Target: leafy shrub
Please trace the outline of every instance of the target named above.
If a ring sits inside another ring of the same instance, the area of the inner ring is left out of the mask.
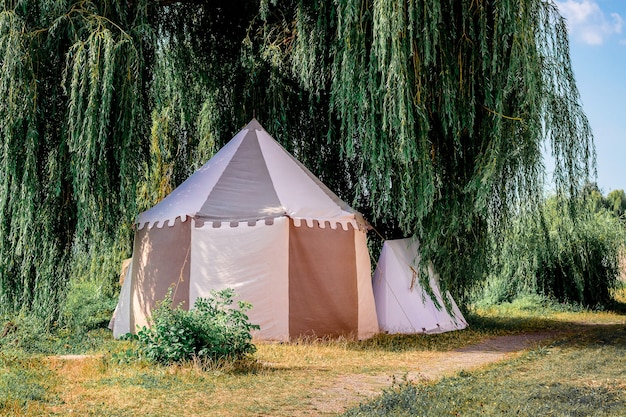
[[[60,322],[60,327],[67,327],[72,333],[83,334],[93,329],[104,328],[108,325],[117,302],[116,298],[111,295],[104,289],[102,284],[90,280],[78,281],[78,280],[71,283],[61,311]]]
[[[167,364],[195,359],[204,360],[237,360],[255,352],[257,348],[252,344],[251,330],[259,329],[258,325],[250,324],[245,312],[251,308],[250,304],[241,301],[237,302],[238,308],[232,308],[234,292],[231,288],[212,292],[210,297],[196,299],[193,309],[186,311],[179,307],[172,308],[171,291],[152,313],[151,327],[142,327],[135,336],[130,334],[126,336],[139,341],[139,353],[150,361]]]
[[[110,331],[106,329],[116,304],[117,300],[105,286],[92,280],[72,280],[68,288],[63,303],[57,307],[57,313],[53,316],[42,317],[39,311],[31,311],[25,308],[20,311],[0,314],[0,348],[14,348],[34,353],[55,354],[84,353],[114,343]]]
[[[107,350],[118,345],[114,340],[110,331],[102,328],[78,333],[66,327],[61,328],[54,326],[50,326],[47,322],[36,315],[23,312],[17,315],[0,317],[0,351],[13,350],[36,354],[81,354],[101,350]]]
[[[14,349],[19,349],[28,352],[43,352],[50,353],[55,351],[59,344],[58,338],[50,329],[47,323],[35,314],[29,314],[24,311],[17,315],[3,317],[0,323],[0,346],[1,350]]]

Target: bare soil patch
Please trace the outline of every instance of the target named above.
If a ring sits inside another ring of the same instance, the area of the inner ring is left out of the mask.
[[[69,361],[76,360],[76,361],[97,357],[101,357],[104,355],[94,355],[78,354],[72,355],[74,354],[70,354],[66,355],[61,355],[53,357],[52,358],[52,359],[65,360]]]

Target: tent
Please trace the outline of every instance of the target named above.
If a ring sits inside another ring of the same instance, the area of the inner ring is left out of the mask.
[[[361,215],[341,200],[272,138],[256,120],[252,120],[210,160],[158,204],[138,216],[132,258],[110,326],[116,338],[146,324],[152,309],[172,285],[174,306],[181,302],[184,308],[193,307],[196,297],[207,297],[213,289],[233,288],[239,299],[250,302],[253,307],[248,313],[251,323],[260,325],[261,329],[253,334],[256,339],[285,340],[302,336],[323,336],[352,335],[362,339],[377,333],[378,328],[371,281],[371,267],[366,241],[366,225]]]
[[[438,284],[438,276],[430,265],[428,269],[430,286],[439,307],[434,302],[425,289],[421,287],[416,266],[419,262],[418,250],[419,246],[417,241],[412,239],[385,240],[373,278],[373,287],[379,326],[381,331],[389,333],[424,333],[431,334],[463,329],[468,325],[457,305],[449,293],[445,293],[452,307],[449,313],[446,308]]]

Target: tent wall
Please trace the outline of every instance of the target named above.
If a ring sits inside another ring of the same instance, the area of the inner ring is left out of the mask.
[[[130,306],[131,300],[131,295],[132,277],[130,276],[132,272],[132,257],[131,262],[127,265],[124,276],[121,280],[122,285],[118,303],[108,326],[112,329],[114,338],[118,338],[132,331],[131,322],[131,310]]]
[[[354,236],[355,258],[357,273],[358,297],[358,339],[366,339],[371,337],[379,332],[379,328],[372,284],[372,277],[371,264],[367,242],[366,230],[355,230]]]
[[[206,223],[200,227],[192,227],[191,281],[189,294],[191,304],[198,297],[206,297],[210,295],[211,290],[233,288],[238,298],[251,303],[253,308],[247,313],[251,323],[260,325],[262,330],[254,333],[254,337],[269,340],[289,340],[288,311],[288,262],[289,220],[283,217],[274,219],[273,225],[268,225],[261,221],[252,226],[241,222],[236,228],[224,223],[221,227],[213,227],[211,223]]]
[[[289,332],[291,337],[323,335],[333,336],[344,334],[354,333],[358,326],[358,297],[356,275],[354,236],[355,231],[350,226],[347,231],[341,228],[331,229],[330,227],[320,228],[317,222],[311,227],[303,225],[297,228],[290,219],[289,254]]]
[[[438,333],[466,328],[467,324],[458,307],[450,295],[446,293],[449,303],[452,307],[451,312],[447,311],[439,288],[437,275],[431,265],[428,269],[430,289],[434,295],[438,305],[437,306],[428,293],[420,284],[416,266],[419,262],[418,245],[410,239],[402,239],[385,241],[373,279],[373,289],[376,301],[376,308],[380,330],[390,333]]]
[[[261,330],[254,333],[254,338],[284,341],[302,336],[321,336],[354,335],[362,339],[379,332],[371,284],[371,272],[365,232],[348,226],[348,230],[338,227],[334,229],[327,224],[322,228],[316,221],[311,228],[304,221],[297,227],[294,220],[287,217],[278,217],[270,225],[261,220],[254,225],[240,223],[235,227],[225,223],[216,228],[214,223],[176,220],[174,226],[144,228],[136,232],[133,258],[122,291],[112,326],[116,338],[147,323],[147,318],[157,302],[164,297],[169,287],[174,285],[174,306],[181,302],[187,308],[194,305],[196,297],[208,297],[213,289],[234,288],[238,299],[252,303],[252,309],[248,311],[250,322],[261,326]]]
[[[364,339],[379,331],[371,283],[371,269],[362,216],[347,205],[268,134],[256,120],[252,121],[212,158],[164,199],[138,217],[132,262],[111,326],[116,336],[147,324],[147,317],[172,284],[176,285],[173,300],[175,305],[182,301],[185,308],[192,307],[197,297],[208,297],[213,289],[233,288],[239,299],[251,302],[252,308],[248,313],[250,321],[262,327],[254,336],[261,339],[286,340],[303,335],[330,336],[350,333]]]
[[[155,307],[157,302],[164,298],[169,288],[173,285],[173,305],[175,306],[182,302],[184,308],[188,308],[190,263],[190,231],[191,221],[183,222],[178,218],[172,226],[146,228],[136,231],[134,243],[131,276],[131,316],[130,325],[133,330],[137,327],[147,325],[147,318]]]

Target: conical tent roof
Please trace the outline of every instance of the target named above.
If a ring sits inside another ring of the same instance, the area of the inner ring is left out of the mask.
[[[217,228],[222,222],[229,223],[247,222],[251,224],[261,220],[268,222],[277,217],[288,216],[299,225],[304,219],[310,227],[315,219],[321,227],[341,225],[345,230],[350,223],[356,228],[363,225],[362,217],[331,191],[305,167],[292,156],[253,119],[210,160],[157,205],[138,216],[138,228],[158,226],[162,227],[166,222],[171,226],[178,217],[183,221],[190,217],[202,222],[211,222]]]
[[[438,307],[427,291],[420,285],[417,264],[419,263],[418,242],[412,239],[385,240],[373,279],[373,289],[380,330],[390,333],[438,333],[466,328],[467,323],[454,300],[449,293],[445,294],[452,308],[450,312],[446,309],[442,295],[439,288],[438,277],[431,266],[429,270],[429,277],[430,289],[437,301]]]

